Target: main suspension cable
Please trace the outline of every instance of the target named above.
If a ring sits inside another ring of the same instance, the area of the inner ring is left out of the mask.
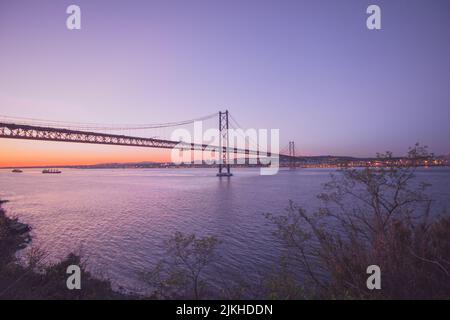
[[[72,129],[89,130],[134,130],[151,129],[172,127],[184,125],[194,123],[194,122],[207,120],[217,116],[217,112],[206,116],[193,119],[176,122],[145,124],[138,125],[134,124],[125,124],[113,125],[94,123],[70,122],[57,121],[20,117],[12,117],[8,116],[0,115],[0,120],[3,121],[18,124],[32,125],[51,126],[62,128]]]

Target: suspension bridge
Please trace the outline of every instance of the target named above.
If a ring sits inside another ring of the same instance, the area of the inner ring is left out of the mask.
[[[243,155],[245,164],[250,163],[252,158],[257,163],[267,164],[272,161],[288,162],[290,167],[295,167],[295,163],[302,160],[295,155],[295,146],[293,141],[289,142],[288,154],[284,154],[285,148],[275,152],[269,152],[251,137],[244,135],[244,130],[227,110],[194,119],[176,122],[138,125],[113,125],[52,121],[28,118],[23,118],[0,116],[0,138],[48,141],[126,146],[171,149],[177,149],[182,151],[201,152],[203,158],[203,152],[211,152],[214,158],[218,153],[218,176],[232,176],[231,165],[237,162],[238,155]],[[161,137],[161,130],[165,130],[192,125],[199,122],[204,122],[210,120],[218,121],[219,140],[218,145],[173,140]],[[230,128],[244,137],[244,146],[239,147],[230,141]],[[152,136],[130,134],[138,130],[152,132]],[[159,135],[154,135],[156,130]]]

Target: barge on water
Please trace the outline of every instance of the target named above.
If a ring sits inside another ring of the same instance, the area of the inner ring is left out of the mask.
[[[60,174],[61,172],[60,170],[56,169],[45,169],[41,172],[44,174]]]

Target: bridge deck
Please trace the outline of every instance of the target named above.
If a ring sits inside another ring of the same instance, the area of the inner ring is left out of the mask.
[[[128,146],[158,148],[187,150],[204,151],[213,151],[218,152],[220,148],[217,146],[159,139],[138,137],[103,133],[57,128],[28,125],[9,123],[4,123],[0,122],[0,138],[51,141],[78,143],[99,144]],[[266,154],[256,150],[236,148],[228,148],[223,147],[223,152],[239,154],[252,155],[263,158],[268,156],[274,157],[278,156],[284,159],[290,159],[291,157],[280,154]]]

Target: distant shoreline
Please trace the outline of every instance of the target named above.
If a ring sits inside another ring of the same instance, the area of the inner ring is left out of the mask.
[[[34,166],[16,166],[0,167],[0,170],[27,169],[45,169],[49,168],[90,170],[103,169],[214,169],[219,167],[216,165],[172,165],[150,166],[140,165],[119,164],[110,166],[104,165],[78,165],[74,166],[60,165]],[[390,165],[374,165],[362,164],[348,165],[344,163],[328,164],[313,164],[295,165],[296,168],[303,169],[337,168],[348,167],[360,168],[365,167],[386,167]],[[248,168],[248,169],[265,167],[261,165],[231,165],[231,168],[237,169]],[[446,163],[434,164],[425,165],[427,164],[418,165],[418,167],[450,167],[450,162]],[[279,168],[290,168],[290,164],[282,164]]]
[[[432,155],[413,160],[407,157],[392,157],[388,158],[372,157],[362,157],[340,156],[325,155],[319,156],[298,156],[294,158],[284,159],[279,161],[279,167],[317,168],[363,167],[380,167],[396,165],[401,166],[410,165],[428,167],[434,166],[443,167],[450,166],[450,154],[448,155]],[[0,169],[38,169],[55,168],[78,169],[174,169],[183,168],[181,169],[204,168],[217,168],[218,164],[210,164],[206,161],[195,163],[197,162],[178,164],[171,162],[164,162],[143,161],[139,162],[110,162],[93,164],[59,165],[17,166],[6,166],[0,167]],[[255,163],[256,158],[245,159],[243,158],[229,159],[235,163],[230,163],[232,168],[260,168],[268,165],[259,162]]]

